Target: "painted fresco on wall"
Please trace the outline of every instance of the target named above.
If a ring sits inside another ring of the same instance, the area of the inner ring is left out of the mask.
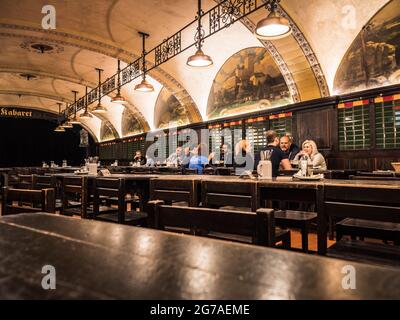
[[[140,123],[129,109],[125,108],[122,115],[121,124],[122,136],[124,137],[134,135],[142,132],[142,129]]]
[[[174,95],[173,95],[164,87],[160,92],[156,103],[154,115],[154,123],[157,128],[164,128],[181,126],[189,123],[189,119],[187,111],[180,103]]]
[[[207,112],[208,119],[212,119],[276,107],[292,103],[293,101],[284,79],[277,66],[268,53],[264,48],[257,48],[255,47],[242,50],[235,54],[226,61],[214,79],[208,101]]]
[[[109,122],[110,121],[105,121],[103,120],[101,124],[100,135],[100,140],[103,141],[112,140],[116,138],[116,137],[114,134],[114,132],[112,126]]]
[[[366,29],[359,34],[352,44],[342,61],[336,74],[334,85],[335,94],[347,93],[357,91],[400,83],[400,0],[392,1],[374,16],[368,24]]]

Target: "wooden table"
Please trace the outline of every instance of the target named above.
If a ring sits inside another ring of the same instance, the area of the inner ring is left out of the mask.
[[[342,288],[342,268],[350,263],[345,261],[266,248],[184,235],[172,234],[160,231],[87,220],[81,220],[49,214],[23,214],[0,218],[0,299],[116,298],[121,299],[400,299],[400,269],[396,269],[353,263],[356,273],[356,290],[346,290]],[[56,290],[43,290],[40,284],[44,275],[40,272],[45,264],[56,268]]]

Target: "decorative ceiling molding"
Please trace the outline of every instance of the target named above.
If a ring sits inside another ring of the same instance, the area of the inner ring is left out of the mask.
[[[33,26],[23,25],[19,25],[8,23],[0,23],[0,28],[6,29],[28,31],[41,33],[46,35],[48,37],[35,37],[28,35],[22,35],[11,33],[1,32],[0,36],[9,37],[27,38],[33,41],[44,41],[49,43],[53,43],[61,45],[71,46],[95,52],[129,63],[139,58],[139,56],[120,47],[96,40],[66,32],[51,30],[51,31]],[[149,72],[150,76],[169,89],[180,101],[184,107],[185,107],[193,113],[193,118],[198,121],[203,121],[199,110],[194,101],[181,83],[160,67],[157,67]],[[146,64],[151,67],[155,65],[151,62],[146,60]],[[74,40],[69,42],[61,39],[69,39]],[[49,38],[49,36],[55,37],[59,37],[59,39],[53,38]]]
[[[3,95],[7,95],[26,96],[30,96],[44,98],[60,102],[60,101],[65,102],[70,102],[68,103],[74,102],[69,99],[69,98],[57,95],[55,95],[39,92],[32,91],[14,90],[1,90],[0,88],[0,94]]]
[[[299,46],[302,50],[313,72],[318,84],[321,95],[321,97],[326,97],[330,96],[329,88],[327,84],[326,79],[320,64],[311,46],[307,40],[305,36],[294,21],[286,11],[280,6],[278,6],[277,11],[279,14],[289,20],[290,25],[292,28],[292,35],[297,42],[298,42]]]

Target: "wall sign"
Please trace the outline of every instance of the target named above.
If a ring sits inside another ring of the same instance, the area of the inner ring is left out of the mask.
[[[12,109],[8,108],[1,108],[0,111],[0,116],[4,117],[8,117],[27,118],[32,118],[32,111],[22,110],[17,109],[13,108]]]
[[[16,107],[0,107],[0,119],[3,118],[27,119],[34,119],[53,120],[57,119],[57,115],[50,113],[38,110],[28,109]]]

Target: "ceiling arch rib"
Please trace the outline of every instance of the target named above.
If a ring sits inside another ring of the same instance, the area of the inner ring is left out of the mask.
[[[4,32],[0,33],[0,36],[18,37],[18,31],[23,32],[29,31],[34,34],[45,34],[46,37],[41,36],[39,37],[31,36],[28,38],[63,45],[68,45],[98,53],[129,63],[139,58],[139,56],[123,48],[119,45],[112,44],[104,39],[98,40],[88,36],[81,36],[75,35],[72,31],[68,31],[44,30],[33,25],[26,24],[22,25],[17,25],[9,22],[7,23],[1,23],[5,19],[0,19],[0,25],[0,29],[4,28],[13,31],[8,33]],[[160,84],[169,88],[169,89],[188,110],[190,110],[194,120],[197,122],[202,120],[200,113],[198,110],[194,101],[190,96],[181,83],[161,68],[157,67],[149,72],[149,75],[159,82]],[[148,121],[153,118],[151,114],[149,117],[145,116]],[[152,66],[151,62],[147,61],[148,65]],[[152,122],[149,127],[153,127]],[[154,103],[152,107],[154,110]]]

